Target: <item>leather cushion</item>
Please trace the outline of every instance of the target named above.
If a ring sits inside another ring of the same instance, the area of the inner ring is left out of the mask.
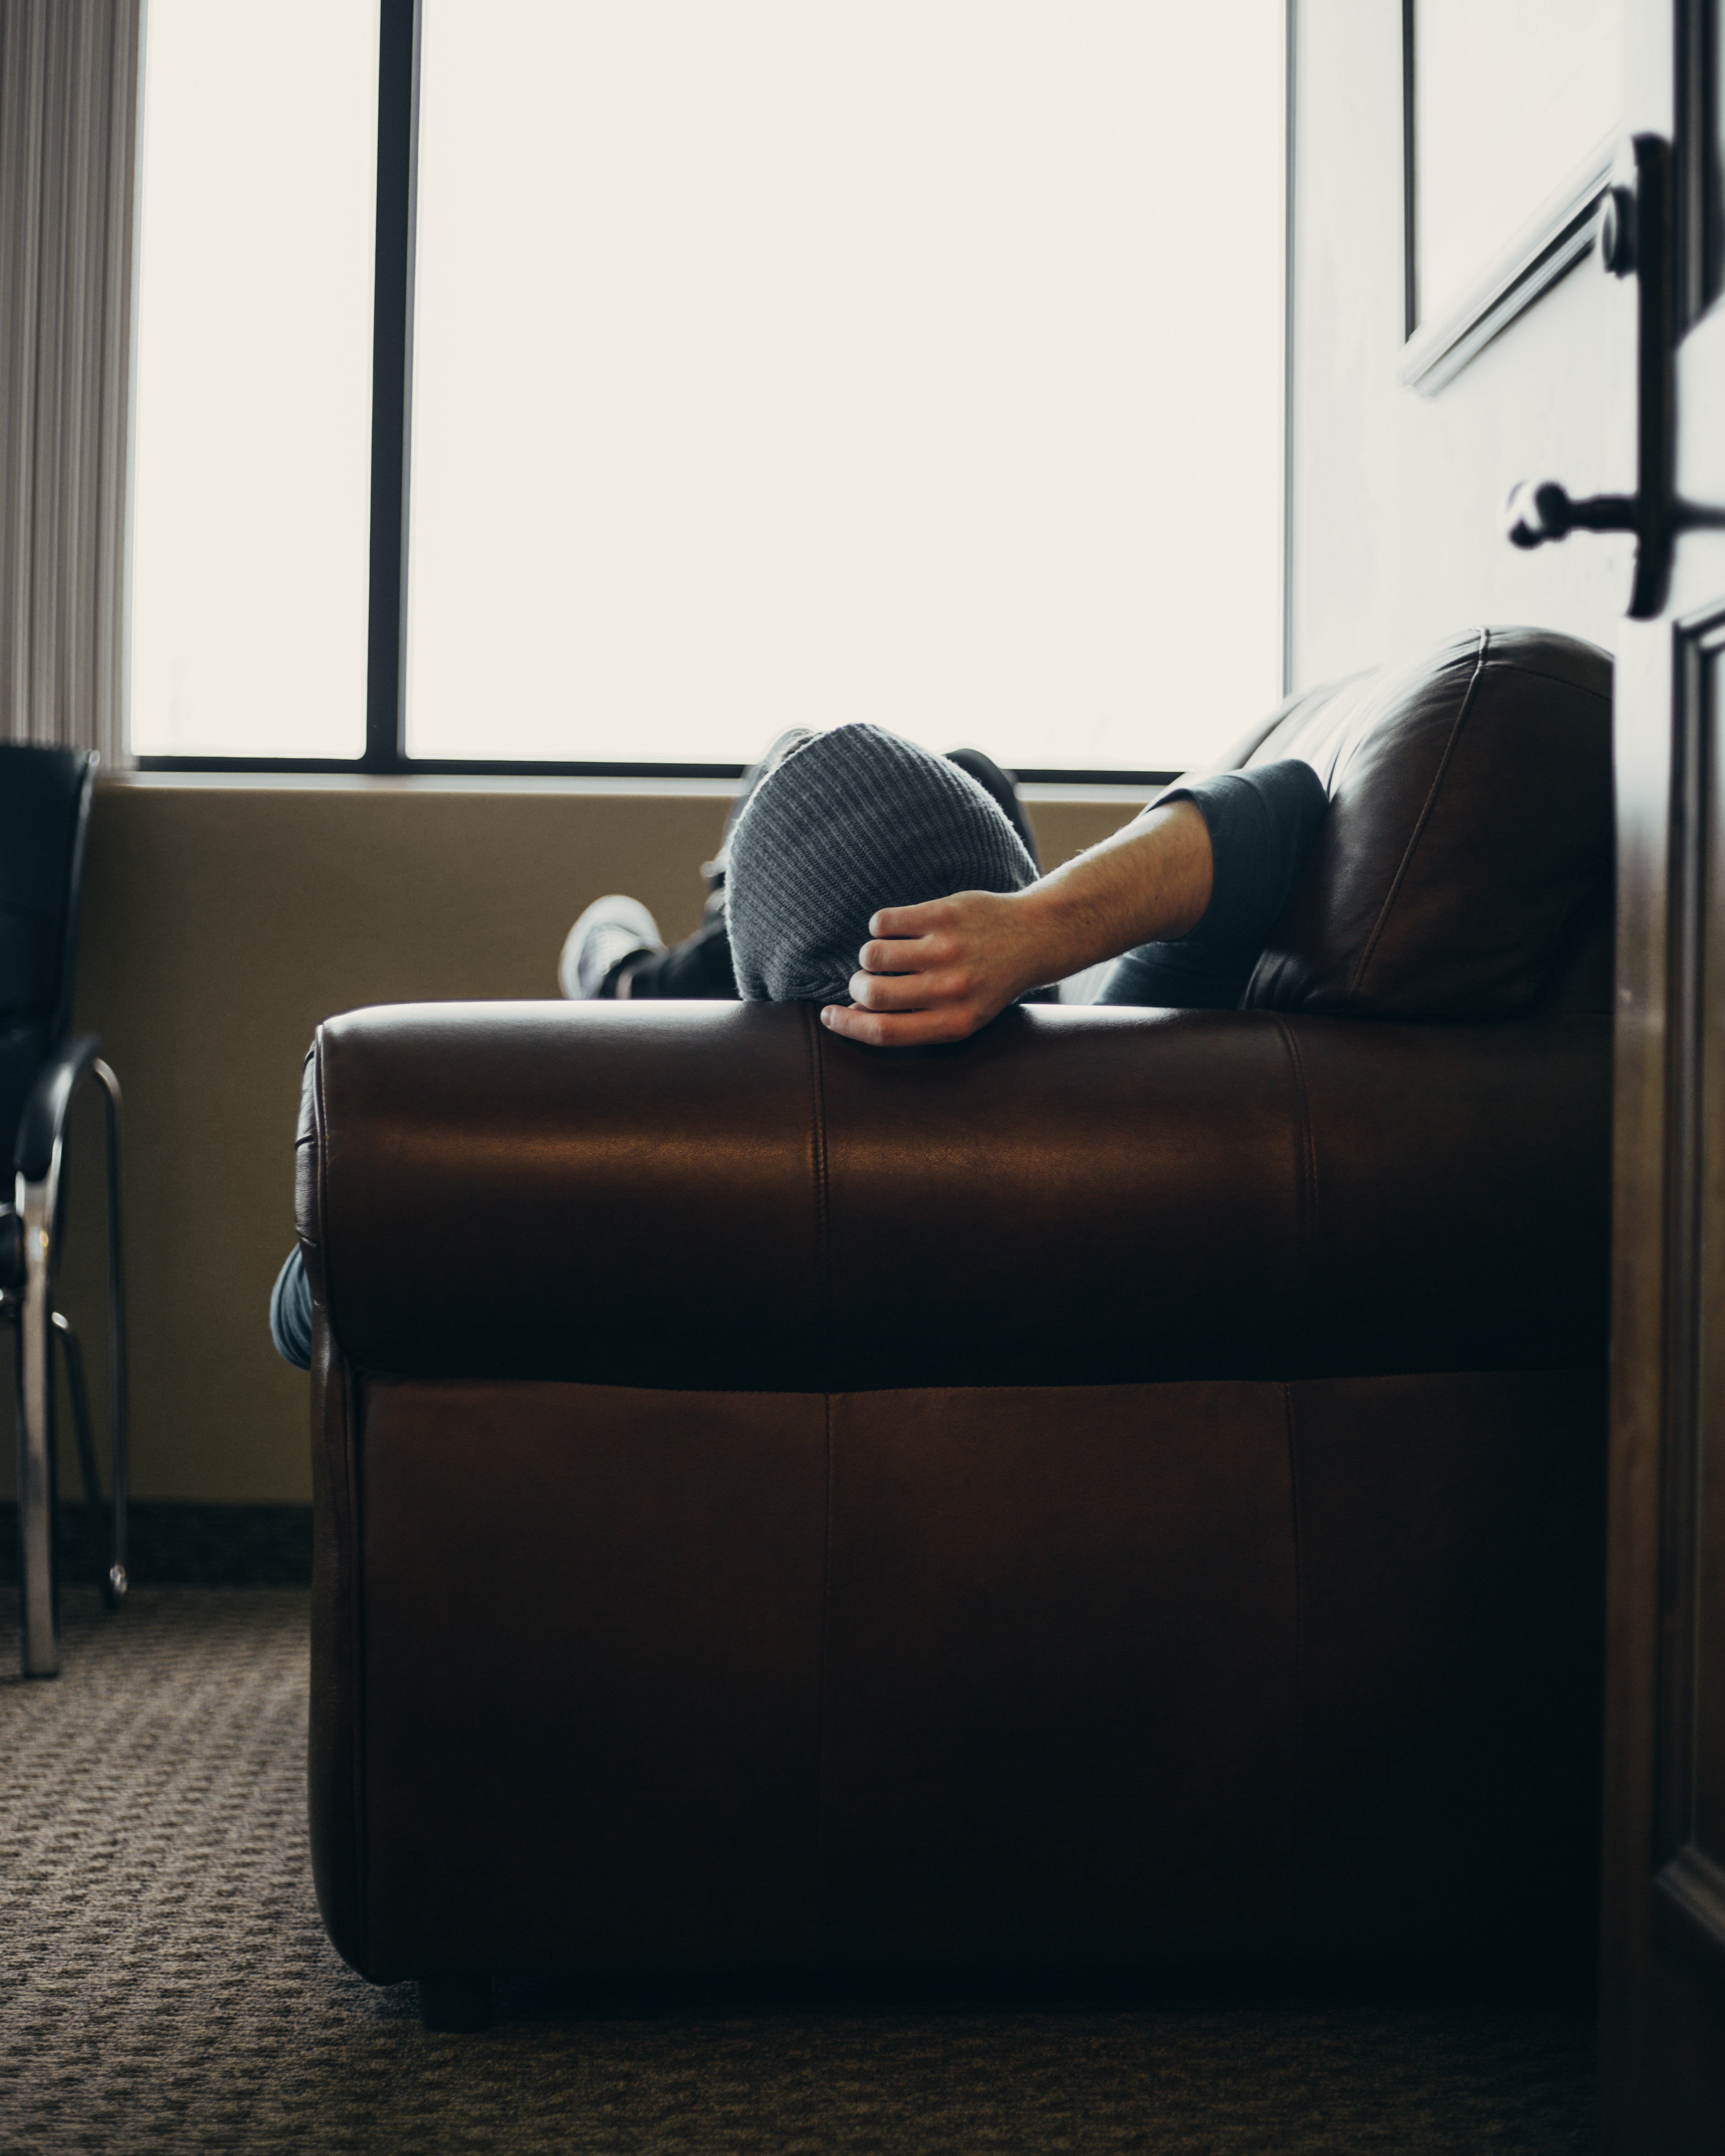
[[[299,1219],[316,1292],[347,1358],[367,1371],[787,1391],[942,1383],[1081,1383],[1595,1364],[1604,1356],[1609,1111],[1609,1021],[1555,1016],[1498,1028],[1376,1025],[1271,1014],[1057,1009],[1014,1011],[956,1050],[886,1055],[829,1034],[804,1005],[546,1004],[389,1007],[349,1014],[321,1029]]]
[[[1375,671],[1291,701],[1256,739],[1235,743],[1229,754],[1246,767],[1295,755],[1313,764],[1332,798],[1330,816],[1245,993],[1246,1005],[1288,1011],[1418,1019],[1493,1019],[1527,1012],[1587,971],[1610,932],[1593,902],[1609,890],[1613,855],[1609,659],[1595,646],[1545,631],[1482,628],[1395,669]],[[1594,929],[1587,954],[1572,949],[1584,924]]]
[[[614,1977],[621,1970],[1245,1965],[1447,1955],[1587,1958],[1595,1860],[1605,1394],[1603,1371],[1335,1379],[1318,1383],[781,1394],[361,1379],[323,1362],[316,1389],[318,1589],[314,1608],[311,1808],[318,1897],[339,1950],[374,1980],[485,1969]]]

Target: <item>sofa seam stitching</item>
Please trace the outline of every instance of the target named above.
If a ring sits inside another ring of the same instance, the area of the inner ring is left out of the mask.
[[[819,1337],[824,1358],[830,1356],[832,1347],[832,1314],[830,1192],[824,1086],[819,1043],[814,1029],[818,1021],[805,1014],[810,1067],[812,1131],[811,1138],[815,1203],[819,1308]]]
[[[344,1476],[349,1557],[345,1591],[352,1645],[349,1678],[352,1698],[352,1816],[357,1910],[362,1955],[366,1964],[371,1962],[372,1898],[366,1801],[362,1566],[363,1556],[358,1463],[357,1414],[355,1375],[344,1353],[341,1357]],[[324,1028],[318,1027],[314,1044],[319,1146],[317,1220],[321,1257],[327,1253],[327,1183],[331,1147]],[[336,1348],[329,1318],[329,1280],[326,1263],[323,1265],[325,1293],[325,1358],[332,1358]]]
[[[328,1191],[332,1136],[326,1086],[327,1073],[324,1024],[319,1024],[314,1037],[315,1081],[318,1152],[316,1219],[318,1254],[326,1327],[333,1299],[329,1262]]]
[[[370,1871],[367,1761],[366,1668],[363,1579],[363,1525],[359,1462],[359,1398],[356,1375],[344,1354],[341,1362],[352,1556],[349,1592],[353,1644],[354,1745],[353,1753],[356,1863],[364,1886],[361,1898],[362,1947],[367,1964],[372,1958],[373,1881]]]
[[[833,1397],[829,1392],[823,1398],[825,1462],[824,1512],[818,1691],[815,1789],[815,1892],[813,1932],[814,1952],[818,1961],[824,1944],[827,1871],[826,1854],[827,1809],[825,1800],[828,1726],[828,1676],[830,1642],[831,1593],[834,1494]]]
[[[1426,797],[1398,868],[1345,993],[1349,998],[1358,995],[1433,812],[1484,673],[1490,642],[1490,630],[1481,628],[1476,649],[1473,670]]]
[[[1289,1060],[1294,1087],[1296,1114],[1296,1155],[1299,1165],[1296,1243],[1301,1276],[1296,1288],[1296,1305],[1306,1300],[1309,1281],[1316,1263],[1319,1204],[1318,1173],[1308,1091],[1298,1043],[1285,1019],[1277,1014],[1276,1025]]]
[[[1500,656],[1487,660],[1486,664],[1506,671],[1514,671],[1530,678],[1550,682],[1608,705],[1612,701],[1611,691],[1593,688],[1563,675],[1528,665],[1525,661],[1508,656]]]
[[[1289,1475],[1295,1603],[1294,1757],[1291,1859],[1293,1883],[1288,1906],[1289,1920],[1297,1932],[1304,1933],[1303,1905],[1309,1898],[1301,1869],[1307,1840],[1306,1743],[1307,1645],[1305,1593],[1296,1419],[1292,1381],[1284,1377],[1281,1386]],[[1319,1208],[1319,1180],[1309,1094],[1297,1038],[1286,1019],[1279,1014],[1275,1021],[1291,1065],[1297,1118],[1298,1220],[1296,1245],[1300,1277],[1290,1304],[1297,1311],[1307,1301],[1317,1259]]]
[[[828,1729],[828,1666],[829,1645],[833,1513],[833,1394],[829,1383],[822,1387],[825,1466],[824,1512],[815,1754],[815,1887],[813,1931],[814,1955],[819,1959],[822,1944],[827,1879],[825,1780]],[[824,1097],[820,1043],[812,1011],[803,1007],[811,1086],[811,1154],[814,1187],[819,1306],[818,1337],[823,1363],[829,1363],[832,1339],[830,1199]]]
[[[1301,1495],[1298,1460],[1298,1425],[1292,1381],[1284,1379],[1282,1389],[1289,1474],[1295,1610],[1294,1641],[1294,1745],[1291,1851],[1293,1891],[1290,1898],[1289,1916],[1296,1933],[1303,1937],[1307,1929],[1301,1905],[1310,1898],[1306,1874],[1307,1852],[1307,1614],[1303,1555]]]

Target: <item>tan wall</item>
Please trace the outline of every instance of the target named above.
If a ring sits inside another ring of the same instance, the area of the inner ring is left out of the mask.
[[[719,795],[597,793],[552,786],[462,789],[425,782],[217,783],[143,779],[105,785],[97,794],[89,859],[77,1024],[100,1033],[126,1091],[135,1491],[142,1497],[292,1502],[309,1497],[305,1379],[278,1362],[267,1338],[267,1292],[292,1240],[291,1158],[301,1059],[317,1021],[333,1012],[382,1001],[555,996],[557,957],[570,921],[594,896],[615,889],[639,895],[673,938],[695,926],[703,892],[697,865],[716,848],[726,803]],[[100,1109],[88,1088],[68,1154],[73,1181],[63,1302],[89,1346],[99,1389],[103,1380]],[[1049,865],[1102,837],[1132,812],[1130,803],[1041,802],[1032,808]]]

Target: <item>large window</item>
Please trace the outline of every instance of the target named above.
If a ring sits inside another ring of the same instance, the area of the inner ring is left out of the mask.
[[[1174,769],[1217,747],[1280,693],[1285,0],[1207,9],[1148,0],[419,0],[376,8],[331,0],[283,14],[261,0],[151,0],[146,108],[133,677],[134,745],[145,755],[363,757],[372,768],[527,765],[732,769],[786,725],[873,718],[939,747],[973,741],[1020,770]]]
[[[290,11],[256,0],[149,0],[144,61],[136,399],[134,434],[130,692],[131,744],[139,753],[356,758],[365,748],[378,20],[377,0],[297,0]]]

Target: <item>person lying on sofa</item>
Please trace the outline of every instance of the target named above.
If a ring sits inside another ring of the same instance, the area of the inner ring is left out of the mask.
[[[1099,1002],[1176,1008],[1235,1008],[1327,807],[1322,786],[1310,766],[1295,758],[1175,787],[1111,839],[1045,876],[1011,778],[978,751],[957,750],[943,759],[875,726],[850,725],[819,734],[794,729],[744,778],[716,860],[706,866],[711,891],[701,928],[669,951],[639,901],[618,895],[595,901],[570,931],[559,970],[568,998],[803,999],[818,1002],[831,1029],[875,1046],[961,1041],[1011,1004],[1104,960],[1117,960]]]
[[[596,901],[578,921],[564,946],[559,979],[572,998],[696,998],[814,1002],[833,1031],[874,1047],[900,1048],[959,1042],[1018,1001],[1104,959],[1116,959],[1099,1001],[1169,1008],[1235,1008],[1314,839],[1328,803],[1312,767],[1295,758],[1178,786],[1108,840],[1045,877],[1011,780],[975,751],[943,758],[877,726],[787,733],[748,776],[731,814],[701,929],[669,952],[639,902],[618,895]],[[278,1275],[270,1305],[272,1339],[285,1361],[310,1368],[312,1298],[297,1247]]]

